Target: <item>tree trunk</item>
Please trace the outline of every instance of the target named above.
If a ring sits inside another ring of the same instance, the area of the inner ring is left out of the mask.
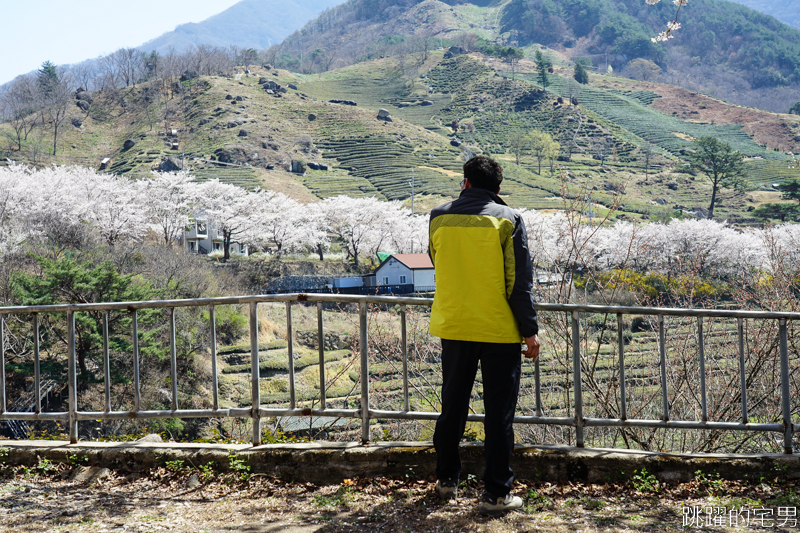
[[[57,146],[58,126],[58,122],[56,121],[58,120],[54,121],[54,133],[53,152],[53,156],[56,156]]]
[[[713,220],[713,214],[716,198],[718,187],[718,180],[715,176],[712,182],[712,196],[710,205],[709,210],[709,220]]]
[[[230,250],[231,232],[223,230],[222,235],[223,233],[223,260],[226,261],[230,259]]]
[[[317,245],[317,252],[319,256],[319,260],[322,261],[324,260],[324,253],[323,246],[321,243]]]

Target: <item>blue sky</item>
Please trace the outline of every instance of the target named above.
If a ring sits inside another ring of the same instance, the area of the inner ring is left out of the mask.
[[[134,47],[188,22],[199,22],[236,4],[239,0],[83,0],[77,3],[65,0],[0,0],[0,10],[4,23],[0,35],[0,85],[17,76],[39,68],[43,62],[49,60],[56,64],[69,64],[111,53],[122,47]]]

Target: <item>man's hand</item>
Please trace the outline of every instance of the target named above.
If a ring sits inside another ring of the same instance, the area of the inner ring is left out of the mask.
[[[539,355],[540,347],[540,342],[538,338],[538,335],[534,334],[533,336],[524,338],[525,343],[527,347],[522,353],[527,358],[532,359],[532,363],[536,361]]]

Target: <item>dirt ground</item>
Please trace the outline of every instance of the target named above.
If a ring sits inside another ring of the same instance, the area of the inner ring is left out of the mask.
[[[461,484],[457,501],[439,501],[431,479],[349,479],[338,485],[318,486],[243,472],[221,473],[187,468],[174,464],[139,474],[103,470],[95,481],[70,481],[71,466],[41,462],[35,467],[4,468],[0,484],[0,532],[86,531],[97,532],[275,532],[298,533],[347,532],[578,532],[674,532],[692,530],[717,531],[798,531],[799,483],[776,478],[751,483],[733,482],[702,476],[688,483],[661,483],[643,471],[630,482],[616,485],[557,484],[517,481],[514,491],[525,500],[525,508],[498,518],[481,517],[475,508],[482,483],[472,476]]]

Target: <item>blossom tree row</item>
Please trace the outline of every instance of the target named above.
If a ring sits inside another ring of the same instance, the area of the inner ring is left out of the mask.
[[[121,246],[150,239],[171,247],[182,243],[185,228],[193,218],[204,218],[217,230],[226,245],[225,258],[229,257],[228,243],[237,242],[278,255],[288,253],[318,253],[321,259],[334,240],[348,259],[356,264],[380,251],[407,253],[428,251],[427,216],[414,215],[397,202],[385,202],[372,198],[335,197],[305,205],[277,192],[261,190],[251,191],[217,181],[196,182],[189,173],[156,173],[149,179],[135,179],[99,173],[82,167],[52,167],[39,170],[15,164],[0,169],[0,257],[28,242],[38,240],[58,250],[78,247],[90,234],[109,246]],[[669,270],[675,263],[691,261],[699,274],[734,276],[746,270],[771,271],[783,263],[800,259],[800,225],[788,224],[764,229],[738,229],[719,221],[691,219],[641,225],[626,222],[598,225],[583,224],[567,211],[548,216],[533,210],[522,210],[532,254],[537,267],[609,270],[622,267],[644,272]]]
[[[215,180],[199,183],[188,173],[155,173],[151,179],[136,179],[99,173],[82,167],[55,167],[35,169],[21,165],[12,164],[0,170],[0,257],[35,239],[60,250],[78,246],[90,234],[111,247],[155,239],[167,246],[175,246],[182,241],[185,228],[192,219],[202,218],[209,222],[225,243],[224,256],[228,259],[230,242],[237,242],[277,254],[314,251],[322,258],[332,239],[336,239],[347,257],[355,263],[382,250],[400,252],[423,251],[427,246],[427,228],[425,217],[412,214],[397,202],[382,202],[373,198],[357,199],[341,196],[309,204],[302,204],[281,193],[262,190],[251,191]]]

